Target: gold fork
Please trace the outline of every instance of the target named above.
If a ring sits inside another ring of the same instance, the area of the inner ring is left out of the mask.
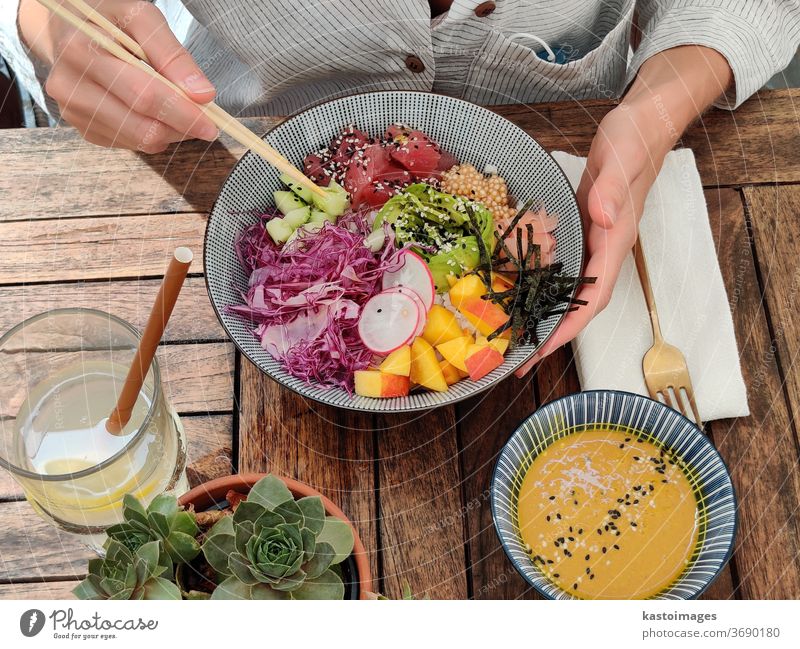
[[[692,419],[686,407],[682,393],[684,391],[696,423],[702,430],[703,424],[699,415],[685,357],[678,348],[666,342],[662,336],[653,292],[640,241],[634,245],[634,255],[637,269],[651,321],[653,336],[653,346],[646,352],[642,363],[646,386],[652,399],[662,401],[671,408],[678,410],[688,418]]]

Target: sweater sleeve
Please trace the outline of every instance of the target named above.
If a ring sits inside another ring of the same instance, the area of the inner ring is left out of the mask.
[[[714,104],[719,107],[735,108],[761,87],[769,78],[786,67],[797,50],[800,39],[800,2],[796,0],[641,0],[638,4],[638,23],[642,32],[642,40],[632,59],[628,82],[632,80],[641,65],[650,57],[660,52],[677,46],[694,44],[714,49],[725,57],[733,72],[734,84],[724,97]]]
[[[39,107],[49,112],[56,105],[46,101],[46,96],[43,90],[43,85],[47,75],[47,71],[44,65],[39,62],[23,43],[19,33],[17,17],[19,5],[19,0],[1,0],[0,5],[0,54],[13,71],[19,84],[28,92]]]

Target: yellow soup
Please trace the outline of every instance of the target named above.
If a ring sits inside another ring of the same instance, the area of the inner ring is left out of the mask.
[[[681,575],[689,563],[698,541],[698,507],[692,486],[679,461],[666,450],[633,433],[613,430],[591,430],[571,434],[553,443],[534,459],[521,484],[518,513],[521,534],[534,562],[560,588],[577,597],[592,599],[630,599],[650,597],[665,589]]]

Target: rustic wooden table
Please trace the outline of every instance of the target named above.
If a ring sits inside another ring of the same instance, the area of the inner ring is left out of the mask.
[[[0,332],[42,310],[76,304],[107,310],[142,327],[170,252],[178,244],[190,245],[198,254],[159,353],[167,395],[182,417],[188,435],[192,483],[236,471],[273,471],[304,480],[333,498],[355,522],[370,556],[376,590],[397,597],[406,579],[417,594],[438,598],[518,598],[534,596],[503,554],[492,527],[488,490],[494,459],[517,423],[541,403],[580,389],[568,349],[552,355],[526,380],[509,379],[478,399],[413,417],[357,415],[306,402],[268,379],[234,350],[213,314],[204,286],[201,249],[207,212],[241,148],[225,138],[211,146],[193,141],[152,157],[94,147],[66,129],[0,130]],[[713,110],[687,134],[683,143],[696,153],[735,325],[752,416],[713,422],[709,431],[732,472],[740,503],[740,525],[734,558],[705,597],[714,598],[800,598],[800,479],[797,420],[800,415],[800,374],[794,365],[800,352],[800,319],[795,317],[800,280],[800,122],[797,109],[800,90],[762,92],[734,113]],[[38,519],[15,484],[4,471],[0,476],[0,598],[65,598],[85,570],[89,552]],[[548,147],[585,155],[598,122],[611,106],[607,101],[498,108]],[[276,119],[246,120],[258,133],[266,131]]]

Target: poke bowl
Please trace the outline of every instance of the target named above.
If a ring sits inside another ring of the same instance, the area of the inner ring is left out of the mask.
[[[574,191],[557,163],[530,135],[498,114],[465,101],[429,92],[395,91],[353,95],[319,104],[287,119],[263,137],[326,192],[322,200],[290,181],[257,155],[248,151],[233,168],[212,208],[205,233],[204,261],[208,293],[220,323],[241,352],[266,375],[302,396],[332,406],[361,411],[404,412],[430,409],[474,396],[513,373],[545,342],[574,303],[584,259],[583,229]]]
[[[495,528],[506,555],[527,583],[548,599],[694,599],[703,594],[731,558],[737,527],[737,500],[729,471],[713,444],[693,422],[661,403],[635,393],[599,390],[573,394],[548,403],[528,417],[513,434],[500,453],[491,482],[491,505]]]

